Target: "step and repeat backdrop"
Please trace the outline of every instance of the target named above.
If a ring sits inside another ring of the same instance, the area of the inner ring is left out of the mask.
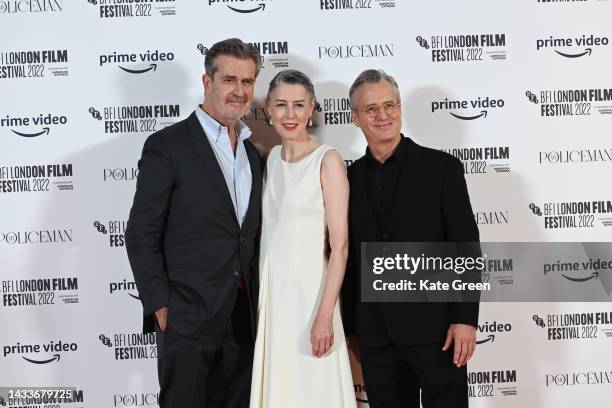
[[[483,241],[523,241],[527,242],[612,241],[612,82],[608,71],[612,63],[612,1],[473,0],[0,0],[0,387],[72,387],[73,393],[61,400],[38,398],[16,401],[3,397],[0,406],[76,407],[156,407],[158,402],[155,337],[141,334],[141,306],[126,255],[124,233],[138,175],[137,164],[145,137],[188,116],[203,98],[204,51],[218,40],[236,36],[260,48],[264,64],[256,86],[256,102],[246,117],[262,154],[280,142],[268,125],[263,102],[270,79],[282,68],[301,69],[313,78],[321,109],[315,113],[315,137],[339,149],[348,165],[364,153],[365,139],[351,122],[347,90],[360,71],[380,67],[397,78],[401,91],[404,133],[421,144],[449,152],[463,161],[474,213]],[[477,353],[469,365],[470,406],[475,408],[608,407],[612,390],[612,303],[488,303],[481,306]],[[487,264],[487,279],[511,284],[516,277],[511,258]],[[598,276],[592,268],[564,274],[550,273],[550,279],[567,279],[567,285],[598,285]],[[354,363],[356,398],[367,407],[367,387]]]

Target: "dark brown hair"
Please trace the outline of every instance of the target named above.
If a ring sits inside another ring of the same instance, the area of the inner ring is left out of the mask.
[[[248,44],[237,38],[230,38],[216,43],[209,49],[205,52],[205,71],[208,76],[213,77],[218,68],[215,63],[218,56],[225,55],[241,59],[252,59],[256,66],[256,77],[261,69],[262,58],[258,49],[253,46]]]

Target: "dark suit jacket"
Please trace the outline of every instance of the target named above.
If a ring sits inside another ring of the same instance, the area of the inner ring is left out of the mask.
[[[232,201],[222,171],[206,136],[196,116],[193,112],[188,118],[151,135],[144,144],[134,200],[126,230],[126,243],[129,259],[142,302],[145,316],[144,331],[153,331],[152,318],[156,310],[167,305],[169,309],[167,329],[186,336],[215,342],[222,338],[233,308],[238,288],[237,281],[242,275],[248,289],[253,334],[254,330],[257,288],[256,257],[261,214],[262,165],[258,152],[248,140],[244,141],[252,172],[252,185],[249,206],[241,228],[238,223]]]
[[[437,150],[423,147],[407,138],[401,142],[408,144],[406,157],[401,169],[392,216],[392,230],[383,235],[379,230],[369,207],[367,195],[366,156],[356,160],[348,169],[350,188],[349,216],[350,234],[349,260],[342,291],[344,323],[347,335],[356,334],[360,344],[367,346],[383,346],[392,343],[402,346],[443,343],[450,323],[462,323],[477,326],[478,318],[478,303],[360,303],[360,255],[362,242],[479,242],[479,234],[470,203],[461,162],[453,156]]]

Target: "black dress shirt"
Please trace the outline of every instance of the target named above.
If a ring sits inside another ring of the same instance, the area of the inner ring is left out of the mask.
[[[367,182],[366,189],[369,207],[376,221],[377,226],[383,240],[388,240],[391,223],[392,212],[394,208],[397,188],[402,168],[406,158],[406,154],[408,146],[406,140],[402,134],[400,142],[390,157],[388,157],[382,164],[374,157],[368,147],[365,154],[366,158],[366,162]]]

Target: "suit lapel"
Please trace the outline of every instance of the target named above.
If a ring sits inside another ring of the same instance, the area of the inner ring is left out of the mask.
[[[223,197],[232,215],[233,220],[234,220],[238,226],[234,205],[231,199],[231,196],[221,168],[209,142],[207,136],[201,126],[194,112],[189,116],[189,123],[190,131],[193,135],[192,142],[194,145],[196,151],[203,163],[214,183],[217,184],[218,190]]]
[[[256,150],[247,139],[244,142],[245,149],[248,157],[251,170],[252,178],[251,188],[248,206],[243,223],[242,223],[241,229],[245,229],[244,228],[253,216],[254,212],[258,211],[261,194],[261,187],[262,171],[258,154]]]

